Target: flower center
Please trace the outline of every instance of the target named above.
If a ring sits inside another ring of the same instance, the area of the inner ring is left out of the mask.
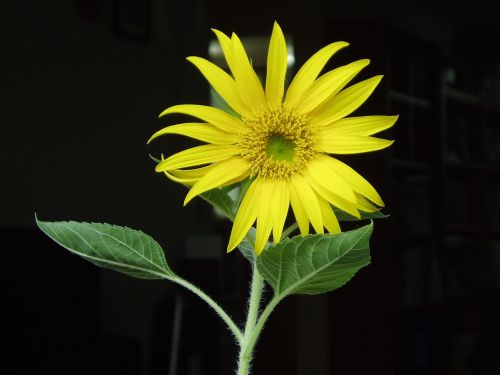
[[[305,116],[286,109],[282,107],[269,109],[250,118],[244,119],[247,130],[242,136],[239,144],[242,149],[242,157],[251,163],[251,177],[258,176],[269,179],[278,179],[287,178],[304,168],[306,163],[314,154],[312,146],[313,138]]]
[[[268,139],[266,150],[267,155],[272,158],[276,160],[280,160],[292,162],[295,154],[295,144],[291,141],[285,138],[278,134],[272,134]]]

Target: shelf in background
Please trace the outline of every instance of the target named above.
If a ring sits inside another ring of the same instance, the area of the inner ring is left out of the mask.
[[[448,86],[444,88],[444,94],[446,98],[465,104],[477,106],[481,106],[484,110],[492,112],[500,113],[500,102],[492,100],[488,96],[483,96],[457,88]]]
[[[477,162],[461,160],[445,160],[445,165],[447,168],[458,169],[468,171],[485,172],[491,174],[500,174],[500,167],[495,167],[494,165],[482,162]]]
[[[432,107],[432,105],[431,101],[423,98],[418,97],[408,94],[404,93],[394,90],[389,90],[388,92],[389,98],[395,100],[407,103],[408,104],[412,104],[419,107],[428,108]]]
[[[407,160],[399,158],[390,158],[390,163],[391,167],[396,168],[394,169],[408,170],[416,172],[429,172],[433,169],[430,163],[423,162],[410,160]]]
[[[465,91],[463,90],[447,86],[449,87],[445,87],[444,92],[445,96],[452,99],[465,103],[472,104],[479,104],[482,100],[482,99],[479,95]]]

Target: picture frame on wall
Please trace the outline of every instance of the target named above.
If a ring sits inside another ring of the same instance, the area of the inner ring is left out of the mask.
[[[113,0],[113,23],[114,31],[120,36],[139,41],[146,42],[149,40],[150,28],[151,2],[150,0]]]

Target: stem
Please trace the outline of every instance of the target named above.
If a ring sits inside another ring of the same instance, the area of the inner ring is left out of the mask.
[[[274,296],[268,304],[260,316],[257,322],[251,335],[248,340],[247,346],[251,351],[255,345],[260,334],[263,328],[265,323],[269,317],[271,313],[279,302],[281,301],[282,297]]]
[[[187,281],[179,277],[175,277],[173,278],[169,278],[169,280],[178,284],[184,287],[189,290],[195,294],[208,304],[209,306],[213,308],[220,318],[222,318],[232,332],[235,337],[237,341],[241,345],[244,337],[240,330],[229,316],[215,301],[199,288]]]
[[[281,239],[282,239],[288,236],[294,231],[298,228],[298,224],[297,223],[293,223],[293,224],[284,230],[282,234]]]
[[[240,351],[239,355],[237,375],[248,375],[252,358],[253,350],[257,337],[253,338],[255,334],[255,329],[257,322],[263,288],[264,286],[264,280],[258,271],[254,260],[252,268],[252,279],[248,307],[248,313],[242,341],[240,343]]]

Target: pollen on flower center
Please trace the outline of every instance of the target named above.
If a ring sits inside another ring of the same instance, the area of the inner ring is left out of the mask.
[[[276,179],[287,178],[304,168],[306,163],[314,154],[312,147],[313,141],[311,131],[307,123],[307,116],[279,107],[274,109],[269,109],[253,117],[244,119],[247,130],[241,137],[240,146],[242,150],[242,157],[251,163],[251,177],[258,176],[269,179]]]

